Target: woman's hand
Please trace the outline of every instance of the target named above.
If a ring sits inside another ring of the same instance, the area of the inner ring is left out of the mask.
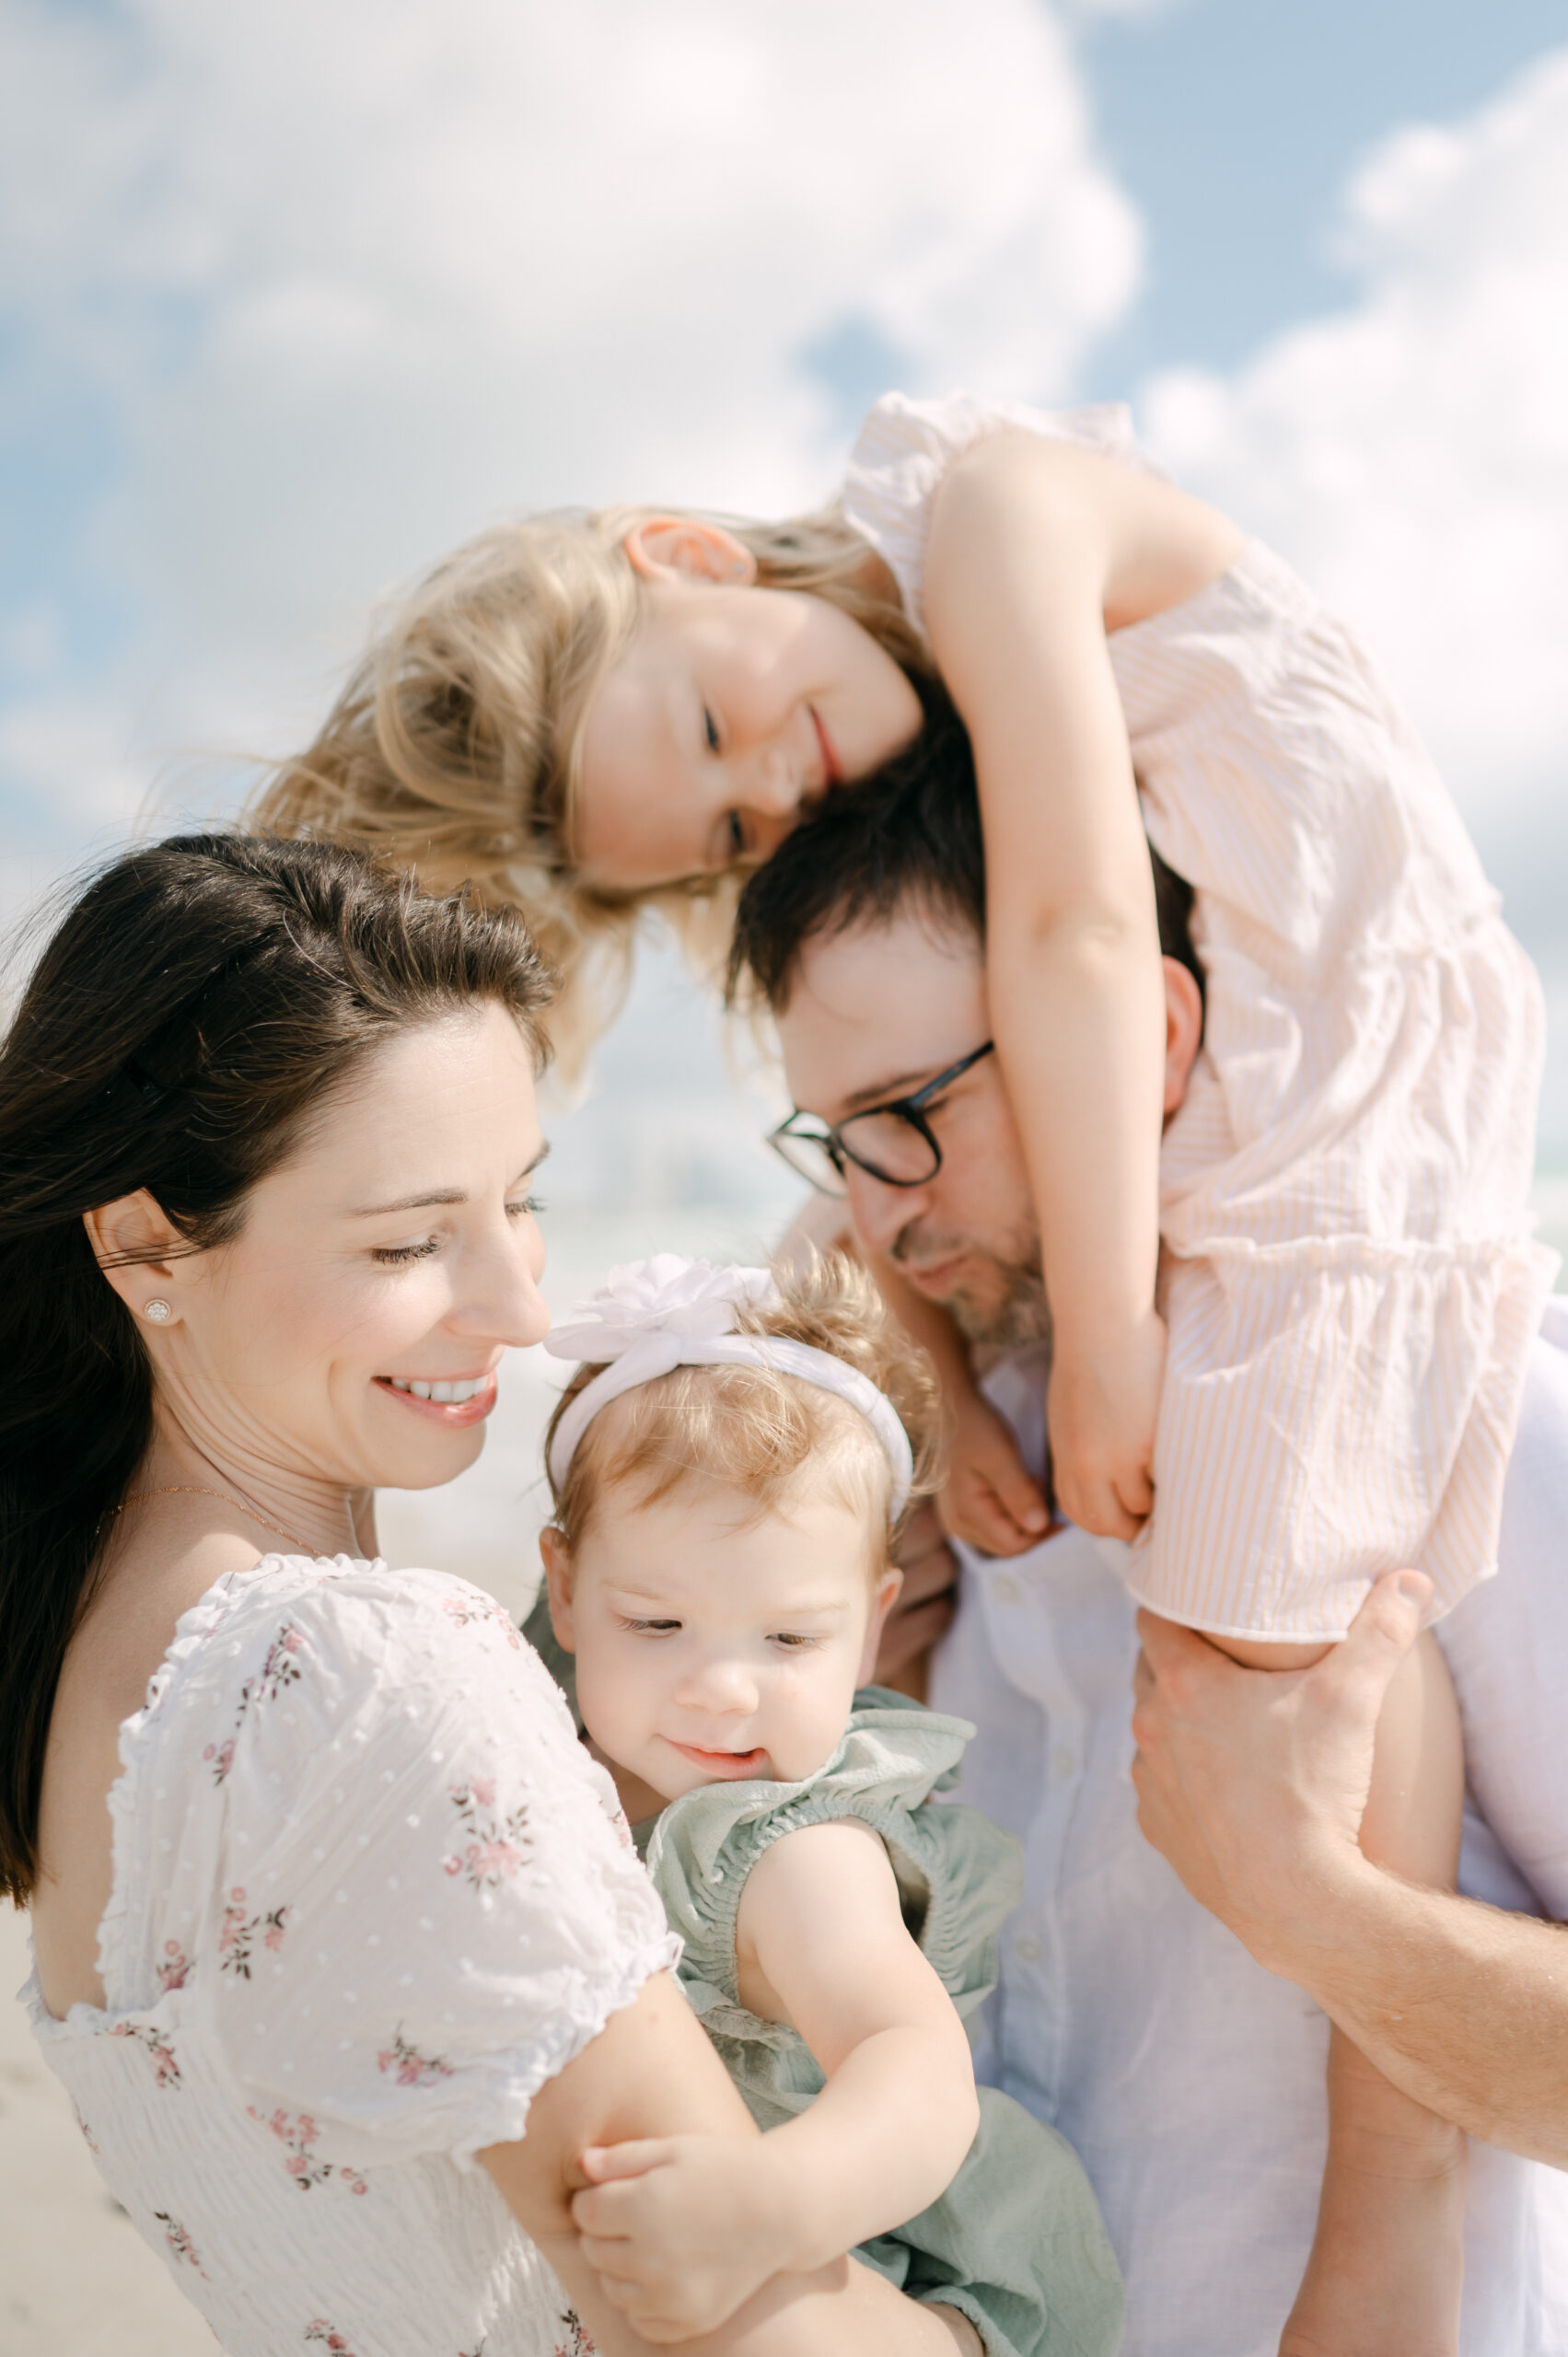
[[[1005,1420],[972,1385],[959,1392],[949,1389],[948,1403],[956,1422],[946,1480],[935,1504],[943,1528],[951,1536],[990,1555],[1012,1556],[1039,1544],[1051,1527],[1047,1500],[1022,1463],[1012,1431]]]
[[[1055,1492],[1060,1509],[1074,1523],[1095,1535],[1132,1539],[1154,1504],[1153,1456],[1166,1350],[1165,1323],[1152,1308],[1140,1320],[1115,1334],[1097,1337],[1091,1344],[1074,1346],[1058,1328],[1048,1397],[1048,1414]]]
[[[572,2212],[585,2258],[599,2276],[606,2299],[626,2315],[646,2340],[658,2344],[682,2341],[719,2328],[764,2283],[790,2264],[788,2174],[772,2168],[766,2138],[743,2146],[731,2138],[687,2135],[589,2149],[581,2155],[582,2170],[594,2183],[573,2199]]]

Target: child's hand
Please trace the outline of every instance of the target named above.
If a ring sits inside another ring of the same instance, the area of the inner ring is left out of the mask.
[[[1071,1349],[1058,1330],[1048,1394],[1048,1415],[1056,1496],[1063,1512],[1079,1527],[1097,1535],[1132,1539],[1153,1507],[1153,1446],[1165,1364],[1166,1333],[1163,1320],[1151,1309],[1139,1323],[1086,1351]]]
[[[946,1480],[935,1502],[938,1517],[947,1533],[991,1555],[1012,1556],[1038,1544],[1051,1526],[1045,1496],[1023,1466],[1009,1425],[977,1390],[969,1387],[962,1396],[948,1395],[956,1421]]]
[[[595,2184],[574,2197],[571,2207],[585,2257],[601,2279],[606,2296],[650,2342],[670,2344],[718,2329],[753,2293],[788,2264],[786,2202],[764,2140],[751,2142],[715,2136],[687,2135],[588,2149],[581,2165]]]

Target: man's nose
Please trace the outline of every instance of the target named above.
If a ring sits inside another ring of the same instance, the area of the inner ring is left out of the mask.
[[[845,1175],[850,1214],[854,1230],[868,1250],[887,1252],[902,1230],[919,1217],[925,1205],[926,1187],[893,1187],[847,1159]]]

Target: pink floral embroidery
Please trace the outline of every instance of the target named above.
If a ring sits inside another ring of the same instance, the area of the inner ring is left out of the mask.
[[[504,1881],[517,1875],[532,1845],[527,1829],[528,1816],[527,1804],[520,1804],[504,1817],[497,1816],[495,1787],[491,1778],[477,1777],[449,1787],[451,1801],[470,1838],[460,1852],[448,1855],[442,1863],[447,1875],[462,1875],[474,1888],[482,1891],[498,1888]]]
[[[157,1967],[159,1982],[166,1993],[183,1987],[190,1969],[190,1963],[177,1942],[170,1940],[165,1943],[164,1958]]]
[[[459,1627],[488,1622],[501,1629],[511,1650],[521,1650],[521,1641],[518,1631],[509,1615],[498,1602],[449,1597],[443,1601],[443,1610]]]
[[[332,2357],[354,2357],[345,2339],[325,2320],[316,2319],[307,2328],[304,2338],[307,2343],[316,2343],[323,2345]]]
[[[96,2155],[99,2155],[99,2147],[79,2107],[74,2105],[73,2107],[77,2126],[89,2150]]]
[[[238,1887],[231,1889],[219,1934],[220,1969],[250,1980],[252,1955],[259,1933],[265,1950],[275,1953],[281,1946],[289,1911],[287,1905],[246,1918],[246,1890]]]
[[[164,2226],[166,2242],[175,2259],[191,2267],[206,2281],[205,2271],[202,2267],[195,2247],[188,2232],[182,2223],[167,2212],[154,2212],[155,2218]]]
[[[309,2114],[291,2115],[280,2107],[268,2116],[248,2106],[249,2116],[266,2128],[285,2145],[285,2168],[300,2190],[308,2191],[336,2176],[355,2196],[368,2192],[367,2183],[357,2171],[343,2164],[334,2165],[322,2160],[311,2150],[320,2131]]]
[[[181,2074],[171,2044],[158,2032],[146,2025],[122,2022],[114,2025],[110,2033],[114,2037],[129,2038],[145,2047],[152,2056],[156,2066],[156,2084],[160,2090],[180,2085]]]
[[[568,2309],[559,2321],[566,2328],[568,2338],[564,2340],[557,2343],[552,2357],[598,2357],[597,2345],[587,2333],[575,2312]]]
[[[231,1771],[238,1734],[252,1701],[271,1701],[284,1687],[300,1680],[301,1670],[296,1656],[302,1647],[302,1636],[293,1623],[285,1621],[269,1648],[261,1673],[241,1686],[233,1735],[223,1745],[209,1744],[203,1748],[203,1759],[213,1764],[215,1784],[222,1784]]]
[[[424,2085],[452,2075],[452,2066],[441,2057],[426,2058],[404,2038],[401,2023],[390,2046],[377,2054],[378,2070],[384,2074],[394,2073],[399,2085]]]

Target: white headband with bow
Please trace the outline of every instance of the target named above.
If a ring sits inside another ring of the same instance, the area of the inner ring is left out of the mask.
[[[543,1347],[554,1356],[606,1364],[562,1414],[550,1449],[550,1477],[558,1492],[587,1426],[602,1408],[625,1392],[685,1365],[752,1365],[799,1377],[842,1398],[865,1416],[888,1457],[893,1478],[891,1515],[895,1520],[908,1501],[913,1477],[912,1453],[906,1431],[888,1399],[867,1377],[833,1354],[786,1338],[736,1332],[735,1318],[738,1304],[775,1305],[779,1295],[767,1269],[714,1265],[668,1252],[610,1269],[608,1283],[549,1335]]]

